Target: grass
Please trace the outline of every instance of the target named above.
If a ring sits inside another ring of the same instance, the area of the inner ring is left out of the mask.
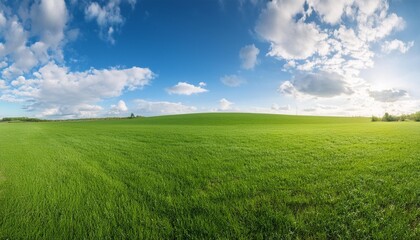
[[[388,123],[371,123],[369,118],[304,117],[254,114],[194,114],[186,115],[102,121],[21,123],[0,123],[0,239],[153,239],[181,238],[186,239],[223,239],[312,238],[316,239],[335,238],[360,239],[371,238],[420,239],[420,125],[414,122]]]

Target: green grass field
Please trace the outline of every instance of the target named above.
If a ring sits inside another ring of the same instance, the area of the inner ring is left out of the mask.
[[[369,238],[420,239],[420,123],[410,122],[387,123],[383,122],[372,123],[369,118],[306,117],[256,114],[218,114],[214,113],[116,120],[26,123],[0,123],[0,239],[174,239],[242,239],[294,238],[308,239],[341,238],[360,239]]]

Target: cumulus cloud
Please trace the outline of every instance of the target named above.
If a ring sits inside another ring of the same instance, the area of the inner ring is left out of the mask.
[[[9,7],[5,4],[0,4],[0,66],[2,79],[0,83],[1,92],[0,101],[19,102],[24,104],[23,108],[36,114],[40,117],[61,118],[68,118],[91,117],[103,113],[103,108],[99,104],[102,100],[120,96],[126,91],[130,91],[143,88],[155,77],[151,69],[135,67],[122,69],[118,68],[98,69],[92,68],[86,71],[75,72],[65,67],[63,49],[67,42],[77,39],[79,29],[68,29],[68,21],[71,19],[64,0],[38,0],[36,1],[24,1],[17,3],[16,8]],[[119,7],[123,0],[110,0],[103,6],[99,5],[85,8],[90,18],[94,19],[102,27],[117,27],[125,20],[121,15]],[[124,105],[120,102],[110,109],[113,111],[124,111]],[[136,0],[124,0],[134,8]],[[80,4],[87,4],[85,1]]]
[[[0,42],[0,57],[3,60],[11,60],[11,65],[2,71],[3,78],[9,78],[27,72],[35,66],[38,62],[33,53],[27,45],[27,40],[29,33],[23,29],[22,25],[16,17],[8,19],[5,27],[0,31],[4,38],[4,42]]]
[[[52,47],[56,49],[64,37],[64,30],[66,26],[68,18],[68,15],[65,0],[43,0],[38,3],[34,3],[31,8],[32,32],[41,35],[41,41],[46,44]]]
[[[107,4],[103,5],[97,2],[91,2],[85,9],[85,16],[87,20],[95,20],[100,29],[100,36],[113,44],[115,41],[113,35],[116,30],[122,26],[125,20],[121,13],[121,8],[120,4],[125,1],[118,0],[109,0]],[[131,5],[132,9],[134,9],[137,0],[128,0],[127,2]]]
[[[68,16],[66,5],[64,0],[42,0],[31,2],[22,2],[19,11],[16,9],[10,9],[3,5],[0,6],[0,34],[4,37],[0,41],[0,59],[2,68],[8,67],[2,70],[2,77],[6,79],[12,79],[20,75],[29,73],[33,69],[52,60],[63,61],[63,56],[62,49],[66,42],[65,36],[67,28]]]
[[[258,62],[258,60],[257,58],[260,51],[258,48],[257,49],[253,43],[252,45],[248,45],[244,47],[240,50],[239,56],[241,60],[241,67],[244,69],[253,69]]]
[[[287,60],[295,60],[295,67],[307,70],[312,70],[316,68],[326,71],[342,71],[357,74],[360,69],[368,68],[373,66],[372,59],[374,55],[370,48],[372,44],[385,38],[394,31],[403,29],[405,24],[402,18],[393,13],[388,13],[389,6],[386,1],[380,0],[375,1],[343,0],[334,1],[330,0],[278,0],[269,2],[266,7],[261,13],[255,29],[258,34],[272,45],[267,55]],[[324,23],[331,24],[325,27],[312,20],[314,15],[318,15]]]
[[[376,15],[376,26],[372,27],[372,23],[368,19],[363,22],[361,21],[359,24],[359,35],[361,39],[368,42],[372,42],[380,40],[389,35],[394,31],[398,30],[402,30],[405,26],[405,21],[400,17],[394,13],[392,13],[385,17]],[[384,11],[388,9],[388,6],[386,5],[383,10]]]
[[[2,28],[6,25],[7,21],[5,16],[4,15],[2,11],[0,11],[0,28]]]
[[[50,62],[33,74],[34,78],[30,79],[18,78],[12,82],[13,89],[6,90],[6,94],[13,96],[18,99],[22,99],[30,103],[25,107],[29,111],[33,111],[40,112],[42,117],[81,117],[92,116],[89,112],[97,113],[102,109],[94,104],[106,98],[118,97],[125,91],[130,91],[143,88],[155,77],[151,69],[135,67],[124,69],[119,69],[115,68],[98,70],[93,68],[87,71],[79,72],[72,72],[67,68]]]
[[[398,40],[387,41],[388,36],[405,28],[405,20],[396,14],[391,12],[387,0],[374,0],[370,1],[356,0],[274,0],[268,2],[261,12],[254,31],[264,40],[271,44],[267,55],[286,62],[283,66],[283,70],[295,75],[294,80],[283,82],[278,90],[282,93],[301,96],[305,95],[325,97],[332,97],[344,94],[349,94],[357,91],[364,92],[364,98],[368,97],[366,93],[369,84],[359,76],[361,71],[373,67],[375,54],[374,50],[381,46],[383,52],[388,53],[392,51],[406,52],[415,43],[411,42],[404,43]]]
[[[317,12],[318,12],[323,21],[323,22],[328,23],[334,25],[340,23],[343,14],[351,14],[352,9],[351,8],[351,4],[355,1],[351,0],[308,0],[308,4]]]
[[[5,61],[1,61],[0,64],[0,69],[4,68],[8,66],[8,63]]]
[[[396,39],[395,39],[391,41],[385,41],[381,47],[382,51],[383,52],[388,54],[394,51],[398,51],[402,53],[406,53],[410,48],[414,46],[414,42],[412,41],[405,43],[403,41]]]
[[[403,90],[391,89],[386,89],[388,90],[374,91],[369,91],[369,96],[376,100],[376,101],[383,102],[395,102],[403,98],[408,96],[408,95],[407,91]]]
[[[178,82],[177,85],[174,86],[166,89],[166,90],[169,94],[188,95],[202,93],[209,91],[203,87],[206,85],[204,82],[200,82],[199,86],[195,86],[186,82]]]
[[[2,101],[12,103],[18,103],[22,102],[22,100],[17,98],[14,96],[10,94],[0,94],[0,101]]]
[[[219,80],[225,85],[231,87],[238,87],[246,82],[244,79],[236,75],[225,75]]]
[[[113,115],[119,115],[127,112],[128,111],[128,107],[127,107],[125,102],[123,100],[119,100],[117,104],[115,105],[111,105],[110,109],[108,113],[108,114]]]
[[[5,89],[6,89],[9,87],[5,84],[7,83],[3,80],[0,80],[0,90]]]
[[[343,94],[352,94],[353,92],[351,89],[343,79],[341,75],[334,73],[322,72],[317,73],[313,73],[301,74],[296,76],[290,81],[285,81],[280,85],[279,90],[282,94],[291,95],[304,94],[313,96],[318,97],[332,97],[337,96]]]
[[[19,76],[19,77],[11,82],[11,85],[15,87],[15,86],[24,85],[26,80],[25,77],[21,76]]]
[[[145,115],[157,115],[174,114],[189,113],[197,111],[197,107],[185,105],[179,102],[157,101],[149,101],[141,99],[138,99],[133,102],[136,104],[136,109],[140,114]]]
[[[231,110],[232,108],[232,106],[234,103],[227,100],[228,99],[222,98],[219,102],[219,109],[223,111]]]
[[[314,23],[307,23],[304,21],[296,21],[295,19],[297,15],[301,14],[305,15],[304,5],[306,1],[304,0],[280,0],[278,1],[271,1],[267,3],[267,7],[262,11],[255,29],[258,34],[264,39],[270,42],[271,46],[268,55],[284,59],[305,59],[317,53],[321,55],[325,55],[324,49],[327,48],[325,40],[328,38],[328,34],[324,32]]]
[[[277,114],[290,114],[292,109],[290,106],[291,105],[280,105],[276,103],[274,103],[270,106],[272,107],[251,107],[246,109],[242,109],[239,111],[244,112],[260,113]]]
[[[80,118],[91,118],[96,117],[100,114],[103,109],[101,106],[82,103],[83,104],[75,105],[69,105],[51,106],[42,110],[39,114],[36,115],[37,117],[48,118],[71,119]]]
[[[273,105],[272,103],[271,110],[276,111],[287,111],[291,110],[291,109],[290,105],[287,105],[281,106],[275,103]]]

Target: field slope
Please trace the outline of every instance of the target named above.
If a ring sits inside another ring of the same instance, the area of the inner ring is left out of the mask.
[[[326,238],[373,238],[420,239],[420,124],[412,122],[390,123],[372,123],[366,118],[305,117],[255,114],[220,114],[212,113],[116,120],[30,123],[0,123],[0,239],[120,239],[157,238],[209,239]]]

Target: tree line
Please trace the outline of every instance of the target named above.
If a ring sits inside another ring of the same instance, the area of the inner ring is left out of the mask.
[[[124,119],[129,119],[140,118],[143,116],[135,115],[133,114],[135,113],[131,113],[130,116],[126,117],[110,117],[90,118],[76,119],[56,120],[51,120],[35,118],[23,117],[5,117],[1,119],[0,118],[0,122],[7,122],[11,123],[18,122],[48,122],[55,121],[53,122],[60,121],[80,121],[99,120],[105,120]]]
[[[36,118],[20,117],[6,117],[1,119],[2,122],[43,122],[47,120],[45,120]]]
[[[420,122],[420,111],[415,113],[409,114],[404,114],[399,116],[395,115],[392,115],[388,113],[385,113],[383,117],[372,116],[371,121],[372,119],[372,122],[382,121],[386,122],[401,121],[415,121]]]

